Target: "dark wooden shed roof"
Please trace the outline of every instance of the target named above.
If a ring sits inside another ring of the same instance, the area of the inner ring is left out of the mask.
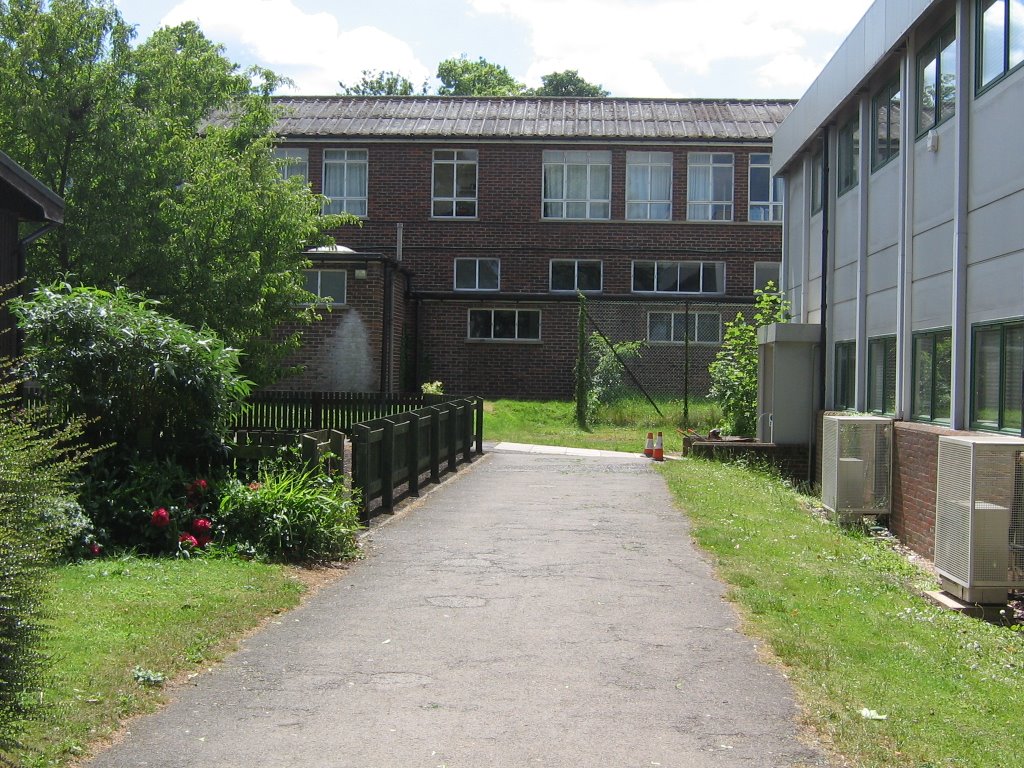
[[[5,153],[0,152],[0,210],[14,211],[20,219],[28,221],[45,221],[63,223],[65,203],[63,199],[38,180]]]
[[[283,113],[276,130],[284,139],[321,138],[418,138],[484,140],[491,139],[520,140],[662,140],[767,141],[796,104],[788,100],[577,98],[407,97],[356,97],[303,96],[275,98]]]

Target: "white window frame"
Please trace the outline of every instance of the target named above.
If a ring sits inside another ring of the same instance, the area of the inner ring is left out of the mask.
[[[781,262],[755,262],[754,267],[754,273],[753,290],[764,290],[764,286],[769,280],[775,283],[776,290],[774,293],[781,293]],[[775,274],[767,279],[759,278],[758,273],[768,270]]]
[[[315,294],[319,299],[323,299],[324,295],[322,289],[322,277],[325,272],[344,275],[344,293],[340,298],[336,296],[331,296],[332,301],[328,305],[334,307],[347,305],[347,296],[348,270],[341,268],[319,267],[313,267],[303,270],[304,276],[304,280],[312,274],[316,274],[316,291],[309,291]]]
[[[626,201],[625,214],[627,220],[643,220],[670,221],[672,217],[672,168],[673,156],[671,152],[648,152],[626,151],[626,178],[625,197]],[[664,199],[653,197],[654,178],[657,171],[668,173],[668,197]],[[630,182],[632,175],[639,171],[645,171],[646,179],[642,186],[646,187],[646,195],[639,197],[630,197],[633,186]],[[655,211],[660,215],[652,215]]]
[[[753,153],[749,155],[748,178],[748,221],[765,222],[781,222],[783,218],[784,190],[784,180],[780,177],[772,177],[770,170],[770,153]],[[754,198],[754,182],[753,178],[755,169],[765,169],[768,173],[768,200],[759,200]]]
[[[453,290],[460,292],[494,292],[500,290],[501,280],[501,264],[499,258],[461,257],[455,259],[453,265]],[[493,262],[496,268],[497,284],[493,287],[480,287],[481,262]],[[460,287],[458,284],[459,263],[467,263],[474,262],[474,287]]]
[[[274,147],[273,152],[273,158],[279,162],[279,167],[282,178],[286,180],[296,176],[301,177],[303,181],[308,183],[308,148]]]
[[[542,196],[542,218],[548,220],[608,220],[611,216],[611,167],[612,157],[610,151],[543,150]],[[570,168],[576,169],[585,168],[587,196],[569,197]],[[594,191],[595,171],[600,168],[607,175],[605,189]],[[570,206],[581,211],[581,215],[569,215]],[[556,185],[554,175],[560,175],[560,180]]]
[[[680,312],[676,311],[650,311],[648,315],[647,340],[650,344],[688,344],[715,346],[722,343],[722,320],[721,313],[705,311]],[[669,339],[652,339],[651,334],[651,323],[653,316],[669,316]],[[705,331],[709,322],[715,330],[715,340],[701,338],[702,323]],[[681,334],[677,334],[677,318],[683,318],[684,324],[687,318],[692,321]],[[682,334],[682,338],[676,338]]]
[[[631,289],[633,293],[670,295],[721,295],[726,293],[726,263],[721,261],[668,261],[634,260],[631,267]],[[678,272],[683,267],[691,268],[697,264],[700,277],[700,289],[695,291],[670,290],[658,290],[659,275],[662,271],[675,269],[677,285],[679,281]],[[654,264],[653,290],[638,288],[636,284],[636,272],[637,266],[643,264]],[[716,274],[716,280],[720,279],[721,285],[719,290],[704,290],[705,270],[709,267],[713,267]]]
[[[542,337],[541,332],[542,314],[540,309],[525,309],[493,307],[495,308],[471,308],[467,310],[467,341],[476,342],[512,342],[516,343],[531,342],[539,342]],[[495,312],[514,313],[515,317],[515,337],[494,337],[494,316]],[[491,336],[472,336],[473,313],[490,313],[491,317],[490,322]],[[520,336],[520,315],[535,314],[537,318],[537,336]]]
[[[734,217],[735,173],[735,158],[733,153],[707,152],[690,152],[687,157],[687,219],[691,221],[722,221],[731,222]],[[716,179],[728,174],[728,195],[715,196]],[[695,187],[696,179],[706,174],[709,193],[706,197],[698,196]]]
[[[475,219],[478,215],[479,160],[477,150],[461,149],[446,149],[444,150],[434,150],[432,168],[432,194],[431,217],[441,219]],[[452,195],[438,195],[436,186],[439,166],[450,166],[452,175]],[[459,179],[459,169],[472,165],[473,173],[473,186],[472,195],[460,195],[458,183]],[[452,214],[438,213],[438,204],[451,206]],[[460,213],[460,208],[466,208],[471,205],[472,213]]]
[[[323,150],[323,163],[322,190],[328,199],[324,206],[323,213],[348,213],[365,218],[368,212],[368,151],[364,149],[347,149],[332,148]],[[353,168],[359,165],[363,166],[363,185],[358,194],[348,194],[341,196],[327,196],[326,191],[326,183],[330,169],[338,169],[343,179],[342,188],[348,191],[350,174]]]
[[[553,293],[599,293],[603,291],[603,262],[598,259],[551,259],[549,263],[549,290]],[[589,265],[596,264],[598,269],[598,287],[589,289],[579,289],[579,272],[581,264]],[[556,288],[554,284],[554,270],[556,264],[573,264],[573,286],[569,288]]]

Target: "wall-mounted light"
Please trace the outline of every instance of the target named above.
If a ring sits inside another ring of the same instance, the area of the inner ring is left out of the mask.
[[[365,266],[360,268],[356,268],[354,271],[354,275],[355,279],[359,280],[363,280],[367,278],[367,269]]]

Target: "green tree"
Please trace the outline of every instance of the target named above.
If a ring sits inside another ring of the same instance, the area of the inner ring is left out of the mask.
[[[522,95],[526,87],[514,79],[505,67],[489,62],[482,57],[473,62],[464,55],[459,58],[448,59],[438,63],[437,76],[442,84],[438,89],[438,96],[484,96],[507,97]]]
[[[712,384],[710,396],[719,401],[727,421],[726,427],[732,434],[753,436],[757,426],[758,357],[757,340],[757,329],[763,326],[787,320],[789,306],[769,281],[765,290],[756,290],[756,306],[753,323],[748,323],[741,313],[733,320],[725,323],[725,332],[722,345],[708,369]]]
[[[525,95],[547,97],[609,97],[609,92],[602,87],[588,82],[580,77],[577,70],[566,70],[561,72],[555,72],[542,76],[542,85],[538,88],[526,90]]]
[[[363,70],[361,80],[351,87],[342,82],[338,82],[342,95],[351,96],[406,96],[417,95],[414,84],[408,79],[398,73],[387,70],[380,70],[375,72],[370,70]],[[425,81],[419,91],[419,95],[426,95],[429,86]]]
[[[74,280],[108,289],[121,285],[160,302],[164,311],[197,327],[209,326],[231,345],[245,348],[246,373],[261,384],[280,374],[280,359],[299,343],[297,333],[279,338],[272,332],[288,320],[308,320],[312,313],[300,306],[311,297],[302,288],[303,249],[330,241],[327,231],[350,219],[319,216],[320,202],[300,180],[281,180],[271,151],[275,113],[269,95],[280,81],[266,70],[240,71],[192,22],[159,30],[135,49],[131,45],[133,32],[108,0],[13,0],[0,4],[0,144],[30,171],[66,198],[66,225],[32,249],[29,276],[48,281],[56,274],[73,274]]]

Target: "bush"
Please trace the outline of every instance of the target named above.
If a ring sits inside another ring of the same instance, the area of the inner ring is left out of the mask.
[[[357,552],[355,534],[359,528],[357,503],[350,491],[339,481],[317,469],[297,469],[278,464],[260,472],[258,481],[246,484],[236,480],[229,481],[222,490],[218,512],[219,520],[225,531],[227,543],[250,547],[259,555],[275,561],[298,562],[332,561],[352,556]]]
[[[0,749],[11,749],[18,734],[20,722],[33,714],[35,698],[30,693],[37,687],[42,659],[39,649],[41,630],[39,609],[47,566],[74,538],[83,535],[84,525],[72,495],[71,476],[84,457],[76,446],[82,428],[77,421],[63,427],[52,427],[44,409],[19,409],[13,381],[0,382]]]

